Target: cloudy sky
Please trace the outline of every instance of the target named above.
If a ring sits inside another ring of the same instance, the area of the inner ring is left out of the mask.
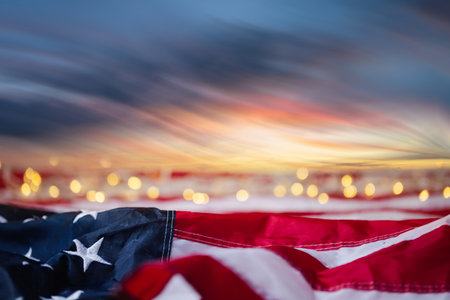
[[[450,158],[450,7],[449,1],[347,1],[345,5],[334,1],[146,1],[43,1],[0,1],[0,161],[14,164],[48,164],[48,158],[56,158],[67,165],[86,167],[106,162],[118,167],[222,168],[279,169],[301,166],[387,166],[410,165],[431,166],[447,164]]]

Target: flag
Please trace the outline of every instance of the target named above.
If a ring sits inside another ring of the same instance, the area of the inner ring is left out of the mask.
[[[358,220],[317,218],[300,213],[276,213],[254,212],[224,213],[219,214],[179,211],[163,211],[153,208],[119,208],[101,212],[85,211],[58,213],[0,205],[0,299],[230,299],[448,299],[450,295],[450,216],[395,220]]]

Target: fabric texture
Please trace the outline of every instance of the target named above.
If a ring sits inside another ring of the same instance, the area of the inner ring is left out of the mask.
[[[222,214],[164,211],[153,208],[121,208],[100,212],[88,211],[56,213],[0,205],[0,299],[7,299],[185,299],[412,299],[450,299],[450,216],[396,220],[357,220],[313,218],[300,213],[226,213]]]
[[[85,211],[56,214],[49,212],[6,206],[0,206],[0,213],[3,221],[0,226],[0,299],[107,299],[113,297],[113,289],[124,276],[134,268],[146,261],[165,261],[170,255],[172,229],[175,211],[162,211],[152,208],[120,208],[103,212],[89,212]]]
[[[304,217],[293,214],[251,213],[217,214],[178,212],[175,224],[171,260],[162,264],[145,264],[123,281],[121,295],[135,299],[170,299],[184,290],[192,299],[347,299],[354,297],[361,299],[397,299],[402,296],[411,299],[448,299],[450,295],[450,217],[394,221],[378,220],[329,220]]]

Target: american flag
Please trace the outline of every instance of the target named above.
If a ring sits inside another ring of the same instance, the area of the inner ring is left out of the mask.
[[[57,213],[6,206],[1,206],[0,213],[2,222],[0,226],[2,287],[0,291],[2,299],[268,299],[395,299],[401,297],[411,299],[448,299],[450,295],[450,217],[441,211],[442,216],[416,219],[386,220],[358,220],[317,218],[300,213],[225,213],[219,214],[177,211],[163,211],[152,208],[120,208],[101,212],[87,211]]]

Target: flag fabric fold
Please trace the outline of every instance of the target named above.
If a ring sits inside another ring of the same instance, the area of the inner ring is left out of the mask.
[[[298,213],[224,213],[220,214],[166,211],[150,208],[121,208],[100,212],[88,211],[56,213],[5,206],[0,206],[0,299],[245,299],[391,299],[450,299],[450,216],[416,219],[390,220],[370,220],[322,219],[304,216]]]
[[[175,224],[171,260],[162,264],[145,264],[123,281],[121,295],[134,299],[173,299],[174,295],[183,293],[189,299],[347,299],[353,297],[360,299],[397,299],[401,297],[411,299],[448,299],[450,295],[450,217],[393,221],[385,220],[329,220],[304,217],[293,214],[249,213],[217,214],[178,212]]]

